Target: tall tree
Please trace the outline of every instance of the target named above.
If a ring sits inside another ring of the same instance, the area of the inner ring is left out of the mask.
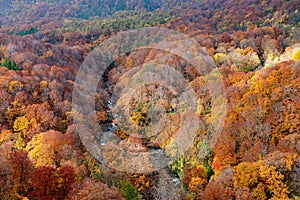
[[[14,187],[14,191],[18,194],[22,196],[26,196],[28,193],[30,185],[31,178],[30,175],[33,169],[33,167],[28,157],[28,156],[27,152],[23,150],[21,150],[11,153],[10,158],[10,159],[12,170],[12,178]]]

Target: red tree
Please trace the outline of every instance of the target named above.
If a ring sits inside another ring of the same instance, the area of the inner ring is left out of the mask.
[[[35,169],[32,174],[32,181],[31,185],[33,190],[30,195],[32,198],[40,200],[52,200],[56,199],[55,194],[56,189],[55,182],[56,184],[55,169],[52,167],[46,166],[42,166]]]
[[[15,192],[20,195],[25,197],[28,193],[30,180],[30,175],[33,169],[33,167],[28,157],[28,155],[26,151],[20,150],[19,151],[13,152],[10,156],[10,161],[12,169],[12,178]]]
[[[66,165],[61,167],[60,167],[57,172],[57,192],[56,192],[58,199],[64,199],[64,198],[72,187],[71,186],[75,181],[76,175],[74,170],[73,167]]]

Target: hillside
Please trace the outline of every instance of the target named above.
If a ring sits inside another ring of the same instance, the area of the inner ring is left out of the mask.
[[[205,200],[224,199],[289,199],[296,200],[300,198],[300,19],[300,0],[274,0],[268,1],[246,0],[161,0],[120,0],[116,1],[106,0],[40,0],[16,0],[10,1],[0,0],[0,199],[69,199],[201,199]]]
[[[153,0],[149,1],[149,0],[138,1],[120,0],[117,1],[101,0],[92,1],[88,0],[70,0],[62,1],[48,0],[34,1],[28,0],[24,1],[14,0],[9,2],[4,0],[1,0],[0,3],[2,11],[1,14],[1,22],[2,26],[14,26],[17,24],[28,24],[42,20],[42,21],[48,18],[60,20],[61,19],[72,19],[76,18],[81,19],[89,19],[95,17],[105,18],[119,11],[131,11],[129,10],[136,11],[142,10],[147,11],[152,11],[156,9],[163,8],[174,7],[178,4],[184,2],[184,0],[178,0],[174,1],[166,0],[161,1]]]

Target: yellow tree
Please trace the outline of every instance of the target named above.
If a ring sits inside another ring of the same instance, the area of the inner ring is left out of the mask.
[[[276,167],[263,165],[258,162],[253,163],[249,163],[243,162],[238,165],[235,169],[234,178],[234,186],[237,188],[247,188],[251,190],[251,194],[253,198],[263,200],[267,199],[276,200],[284,200],[289,199],[288,196],[289,192],[287,187],[284,181],[284,177],[281,173],[276,170]]]
[[[27,143],[26,148],[26,149],[29,153],[29,156],[31,160],[36,167],[41,166],[58,166],[60,163],[60,150],[62,146],[71,145],[72,147],[73,142],[73,138],[68,134],[63,134],[60,132],[52,130],[49,131],[45,132],[44,132],[37,135],[33,137],[31,141]]]

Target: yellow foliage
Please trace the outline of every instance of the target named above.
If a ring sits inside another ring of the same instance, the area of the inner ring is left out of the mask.
[[[198,100],[197,109],[196,114],[201,115],[199,114],[203,114],[204,107],[202,106],[204,105],[202,105],[200,100]]]
[[[261,165],[260,168],[260,177],[264,180],[267,185],[267,189],[272,193],[272,197],[271,200],[275,200],[277,199],[281,200],[285,199],[289,199],[288,196],[288,190],[284,182],[283,183],[284,177],[280,172],[277,172],[275,167],[273,166],[267,166]]]
[[[150,184],[150,183],[146,176],[144,175],[133,175],[131,178],[131,182],[132,182],[135,188],[137,188],[138,191],[141,191],[145,189],[145,188],[149,188]]]
[[[23,110],[22,109],[22,108],[17,100],[11,103],[11,107],[8,107],[5,113],[5,116],[8,122],[9,126],[13,126],[14,124],[14,120],[15,122],[16,117],[20,116]]]
[[[226,54],[222,53],[216,53],[214,56],[214,60],[217,64],[221,64],[224,63],[224,62],[226,58]]]
[[[255,51],[252,47],[248,46],[245,50],[242,51],[242,55],[244,56],[250,53],[255,53]]]
[[[17,81],[11,81],[8,87],[8,92],[12,92],[16,86],[17,87],[22,88],[23,86],[21,82]]]
[[[20,102],[17,100],[13,101],[11,104],[14,108],[19,107],[21,106]]]
[[[15,146],[15,148],[19,149],[23,149],[26,145],[26,141],[25,143],[23,136],[21,132],[18,132],[17,134],[17,138],[16,138],[14,146]]]
[[[31,128],[35,128],[37,126],[37,122],[35,118],[32,118],[29,123],[29,124]]]
[[[52,166],[54,163],[53,159],[55,155],[55,153],[53,149],[50,145],[44,144],[42,142],[42,136],[40,133],[39,135],[35,135],[31,140],[31,141],[27,143],[25,150],[28,151],[28,154],[31,161],[36,167],[43,166]]]
[[[197,170],[202,170],[205,175],[207,174],[207,170],[205,166],[201,164],[198,164],[196,167]]]
[[[128,59],[127,60],[124,68],[128,68],[132,67],[133,63],[133,59],[130,58]]]
[[[53,52],[50,50],[46,52],[45,52],[42,57],[44,58],[48,58],[53,56]]]
[[[131,118],[133,121],[135,125],[139,125],[140,120],[143,118],[142,114],[139,112],[134,112],[132,116],[131,117]]]
[[[48,82],[46,81],[41,81],[40,84],[40,88],[43,89],[47,87],[48,86]]]
[[[199,177],[192,177],[190,183],[189,181],[188,189],[189,187],[189,191],[197,192],[202,191],[207,183],[207,180]]]
[[[280,172],[276,171],[276,167],[272,166],[268,166],[262,165],[258,162],[254,163],[241,163],[237,166],[235,170],[234,181],[234,185],[237,187],[251,188],[252,192],[252,196],[256,199],[261,199],[263,200],[267,198],[267,193],[273,196],[269,199],[276,200],[283,200],[288,199],[289,192],[284,182],[284,176]]]
[[[294,60],[295,61],[300,59],[300,50],[296,51],[292,56],[292,60]]]
[[[259,183],[257,187],[253,189],[252,194],[253,197],[257,200],[266,200],[267,198],[267,197],[265,193],[265,188],[263,184],[261,183]]]
[[[297,154],[296,153],[292,155],[290,155],[288,156],[285,162],[286,166],[286,167],[290,172],[292,169],[292,167],[294,163],[296,158],[297,158]]]
[[[17,132],[22,131],[28,128],[29,123],[27,118],[23,116],[24,117],[18,117],[15,121],[13,127],[14,131]]]
[[[4,143],[4,142],[9,140],[13,138],[13,136],[14,136],[10,130],[2,130],[2,131],[0,135],[0,144]]]
[[[65,19],[62,21],[66,24],[68,24],[72,22],[70,19]]]
[[[87,167],[90,173],[92,178],[95,179],[99,178],[99,175],[100,177],[102,173],[98,165],[97,164],[96,158],[95,160],[87,151],[85,154],[84,152],[84,158],[85,158],[84,160],[86,161]]]
[[[235,171],[234,184],[235,186],[244,187],[253,187],[258,181],[258,174],[259,164],[257,163],[241,163],[236,167]]]
[[[117,129],[113,132],[118,136],[119,136],[120,139],[125,139],[129,137],[129,135],[121,129]]]
[[[141,111],[137,111],[133,112],[132,116],[131,114],[131,120],[134,122],[132,123],[138,126],[145,125],[148,121],[149,120],[147,115],[147,111],[146,108],[141,108]]]

